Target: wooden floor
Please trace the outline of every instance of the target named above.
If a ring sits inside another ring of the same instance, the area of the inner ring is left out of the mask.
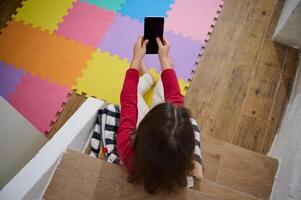
[[[16,9],[21,6],[21,4],[22,0],[0,0],[0,29],[2,29],[6,24],[9,20],[11,20],[12,15],[16,14]]]
[[[193,78],[185,100],[185,105],[193,111],[200,125],[203,133],[257,152],[267,153],[273,141],[274,136],[289,97],[293,80],[295,75],[298,59],[296,50],[287,47],[273,42],[271,39],[273,33],[285,1],[283,0],[226,0],[211,37],[203,55],[200,60]]]

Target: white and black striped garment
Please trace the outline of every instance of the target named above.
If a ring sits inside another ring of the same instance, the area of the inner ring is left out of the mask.
[[[119,163],[119,157],[117,151],[117,132],[119,125],[120,114],[120,110],[118,105],[108,104],[104,109],[100,109],[98,112],[96,123],[93,132],[91,140],[91,151],[90,156],[95,157],[97,157],[101,149],[104,152],[105,160],[111,163]]]
[[[103,109],[99,110],[95,126],[93,132],[91,140],[91,151],[90,156],[97,157],[101,149],[104,153],[106,161],[113,163],[119,163],[120,161],[117,151],[117,132],[119,125],[120,114],[120,110],[118,105],[109,104]],[[200,131],[197,122],[192,117],[190,120],[194,131],[195,141],[194,156],[194,160],[201,164],[204,170],[203,163],[201,157]]]

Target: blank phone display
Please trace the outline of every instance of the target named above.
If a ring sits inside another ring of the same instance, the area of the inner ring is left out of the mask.
[[[149,41],[147,45],[147,48],[146,53],[149,54],[157,54],[158,52],[158,46],[156,42],[156,37],[158,37],[163,41],[164,20],[164,18],[162,17],[146,17],[144,20],[144,39],[148,39]]]

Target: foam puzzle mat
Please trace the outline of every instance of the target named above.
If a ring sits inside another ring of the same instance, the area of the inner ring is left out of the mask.
[[[56,120],[57,113],[61,111],[63,103],[67,102],[69,93],[75,92],[98,98],[111,103],[118,103],[125,73],[129,66],[133,50],[133,44],[139,36],[143,35],[143,21],[145,16],[165,16],[165,27],[164,34],[169,40],[171,44],[170,54],[174,62],[174,68],[177,74],[182,94],[185,95],[192,73],[206,43],[224,0],[88,0],[25,0],[5,28],[0,31],[0,94],[37,128],[44,133],[49,131],[52,123]],[[160,66],[157,55],[146,55],[144,60],[151,74],[157,79],[160,75]],[[148,104],[151,105],[152,90],[145,97]]]

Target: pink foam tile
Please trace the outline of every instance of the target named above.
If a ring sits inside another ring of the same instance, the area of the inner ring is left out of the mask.
[[[67,101],[67,96],[71,92],[67,87],[63,87],[58,85],[54,83],[50,83],[46,80],[42,80],[38,77],[27,74],[28,75],[23,76],[20,84],[16,88],[15,92],[10,94],[8,98],[9,102],[13,105],[18,112],[19,112],[26,118],[39,130],[43,133],[50,130],[50,123],[56,119],[56,113],[61,110],[62,103]]]
[[[88,45],[96,46],[101,40],[107,31],[115,15],[113,11],[108,11],[103,8],[99,8],[95,5],[91,5],[85,2],[81,2],[77,1],[69,12],[69,14],[64,17],[64,21],[59,26],[57,33],[58,35],[62,35],[75,40],[80,41]]]
[[[203,44],[208,37],[207,35],[211,30],[211,25],[214,24],[214,19],[217,15],[217,11],[221,8],[219,6],[223,4],[223,0],[176,0],[172,8],[169,12],[165,24],[166,30],[175,32],[176,33],[181,34],[187,37],[190,37],[195,40],[201,40]]]

